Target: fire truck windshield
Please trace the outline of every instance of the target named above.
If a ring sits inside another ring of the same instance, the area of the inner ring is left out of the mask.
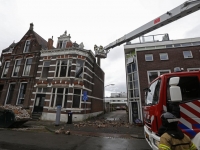
[[[158,103],[160,90],[160,85],[161,81],[159,80],[157,80],[151,84],[149,88],[150,89],[146,91],[146,96],[145,101],[146,105],[154,105]]]

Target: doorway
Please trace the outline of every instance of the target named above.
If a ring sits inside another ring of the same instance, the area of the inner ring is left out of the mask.
[[[35,102],[34,109],[33,113],[34,112],[38,113],[43,112],[43,109],[45,97],[46,94],[37,94],[36,97]]]

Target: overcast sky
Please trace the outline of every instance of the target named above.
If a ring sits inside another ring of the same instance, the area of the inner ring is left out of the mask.
[[[67,34],[71,34],[71,41],[76,41],[79,45],[82,41],[85,49],[89,49],[93,51],[94,44],[105,46],[128,33],[161,15],[183,3],[186,0],[0,0],[0,51],[10,45],[13,41],[18,42],[27,31],[31,22],[34,24],[34,31],[47,40],[49,38],[53,36],[54,38],[54,46],[56,46],[57,38],[67,30]],[[111,50],[107,58],[101,60],[101,66],[105,73],[105,85],[112,84],[116,85],[106,87],[105,95],[109,97],[111,92],[126,92],[126,86],[125,65],[123,45],[121,45]],[[200,10],[190,15],[179,20],[147,34],[148,35],[169,33],[170,39],[178,39],[196,37],[200,37]]]

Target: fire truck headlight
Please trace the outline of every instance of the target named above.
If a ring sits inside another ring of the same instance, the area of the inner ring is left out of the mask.
[[[153,141],[154,145],[158,147],[159,145],[159,141],[158,141],[155,139],[153,139]]]

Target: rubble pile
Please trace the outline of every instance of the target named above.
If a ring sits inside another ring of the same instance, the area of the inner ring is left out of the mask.
[[[55,131],[56,134],[63,134],[70,135],[70,131],[66,131],[65,132],[64,127],[61,128]]]
[[[74,127],[81,128],[79,127],[84,127],[88,126],[100,128],[113,127],[126,127],[128,128],[132,125],[128,123],[123,121],[115,121],[101,120],[97,120],[99,121],[95,121],[93,122],[91,121],[87,121],[79,123],[74,123],[74,125],[73,123]]]
[[[21,106],[6,105],[4,106],[0,106],[0,109],[3,110],[8,110],[12,111],[15,115],[15,119],[17,120],[26,119],[30,119],[30,115],[24,108],[23,110]]]

